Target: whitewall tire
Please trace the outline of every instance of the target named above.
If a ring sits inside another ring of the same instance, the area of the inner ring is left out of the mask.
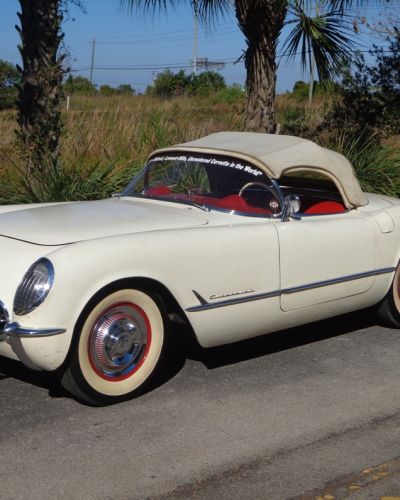
[[[400,328],[400,264],[397,268],[390,290],[386,296],[378,306],[378,314],[381,320],[384,325],[393,328]]]
[[[69,362],[62,378],[62,385],[77,398],[94,405],[103,405],[121,401],[135,396],[149,381],[160,362],[165,342],[165,330],[163,317],[156,298],[140,290],[134,289],[122,289],[109,294],[99,301],[90,311],[80,324],[76,333]]]

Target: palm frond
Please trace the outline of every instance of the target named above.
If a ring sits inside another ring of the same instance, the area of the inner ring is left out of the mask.
[[[342,14],[350,9],[354,6],[361,6],[364,4],[368,3],[368,0],[317,0],[320,6],[322,11],[334,11],[342,13]],[[315,8],[316,4],[316,0],[302,0],[303,9],[310,12]],[[377,0],[378,3],[386,3],[387,0]]]
[[[175,8],[182,1],[178,0],[119,0],[120,8],[127,11],[131,16],[136,10],[136,12],[144,14],[149,12],[154,15],[158,10],[159,12],[166,11],[168,7]]]
[[[162,12],[167,11],[169,7],[173,9],[181,5],[187,5],[189,0],[119,0],[120,8],[127,11],[132,15],[136,11],[143,14],[148,13],[154,15],[157,11]],[[224,16],[232,6],[232,0],[190,0],[193,10],[198,12],[200,20],[207,24],[211,24],[220,16]]]
[[[317,72],[320,80],[330,80],[342,67],[344,62],[350,59],[354,44],[351,38],[352,33],[350,23],[337,11],[331,11],[314,17],[306,14],[302,4],[296,3],[289,8],[291,17],[285,24],[295,24],[285,43],[283,49],[283,55],[288,56],[290,62],[296,55],[300,55],[301,64],[303,71],[307,68],[311,70],[314,57]]]
[[[229,0],[191,0],[194,7],[196,3],[200,19],[205,23],[212,24],[219,16],[224,17],[227,13],[232,7],[233,3]]]

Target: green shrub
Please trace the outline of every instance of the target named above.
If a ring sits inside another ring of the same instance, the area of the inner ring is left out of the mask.
[[[153,84],[146,89],[146,94],[152,96],[171,99],[175,97],[184,95],[197,96],[209,96],[212,92],[217,92],[225,88],[225,80],[219,73],[211,71],[206,71],[202,72],[197,75],[191,74],[186,74],[184,70],[174,73],[169,70],[165,70],[157,75]]]
[[[306,111],[304,107],[297,107],[293,106],[285,109],[280,113],[281,132],[282,134],[300,136],[306,138],[310,136],[312,132],[310,129],[309,122],[306,115]]]
[[[322,142],[324,146],[334,150],[344,155],[352,163],[361,186],[364,191],[378,193],[398,197],[400,194],[400,149],[385,145],[380,144],[376,136],[370,135],[366,132],[362,134],[343,132],[337,134]]]
[[[227,86],[212,96],[212,103],[214,104],[218,103],[229,104],[244,103],[246,98],[246,94],[244,89],[239,85],[235,84],[231,86]]]
[[[90,165],[83,166],[79,164],[67,166],[60,164],[47,172],[45,183],[39,175],[28,176],[15,165],[14,169],[2,170],[0,176],[0,204],[33,203],[68,201],[102,199],[110,197],[113,193],[120,192],[138,171],[142,165],[132,162],[117,166],[115,161],[107,164],[99,161]]]
[[[84,77],[80,76],[74,77],[70,74],[63,86],[64,93],[67,95],[71,95],[74,94],[90,96],[95,95],[97,92],[96,88],[94,84],[92,84],[90,80]]]
[[[19,80],[19,74],[15,66],[10,63],[6,61],[0,60],[0,110],[14,107],[17,95],[17,88],[16,86]]]

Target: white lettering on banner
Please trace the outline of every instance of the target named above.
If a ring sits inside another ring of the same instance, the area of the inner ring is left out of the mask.
[[[151,159],[150,162],[163,161],[175,161],[195,163],[202,164],[208,164],[231,168],[236,170],[243,171],[256,177],[263,175],[263,172],[259,170],[248,165],[244,165],[239,162],[237,162],[226,160],[221,160],[214,158],[210,158],[187,156],[182,155],[180,156],[159,156]]]
[[[159,156],[155,157],[149,160],[149,163],[159,161],[163,161],[165,157],[163,156]]]
[[[191,162],[206,163],[208,163],[207,164],[211,162],[211,159],[209,158],[197,158],[189,157],[187,161]]]
[[[166,161],[187,161],[187,157],[185,156],[165,156],[163,160]]]
[[[250,167],[251,166],[246,166],[244,169],[244,171],[250,173],[255,176],[262,175],[262,172],[259,171],[255,169]]]

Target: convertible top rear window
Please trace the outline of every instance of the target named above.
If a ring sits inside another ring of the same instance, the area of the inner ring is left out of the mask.
[[[304,189],[316,190],[340,194],[336,185],[330,178],[319,173],[314,174],[309,170],[300,172],[297,171],[292,174],[289,174],[280,178],[279,183],[282,186]]]

